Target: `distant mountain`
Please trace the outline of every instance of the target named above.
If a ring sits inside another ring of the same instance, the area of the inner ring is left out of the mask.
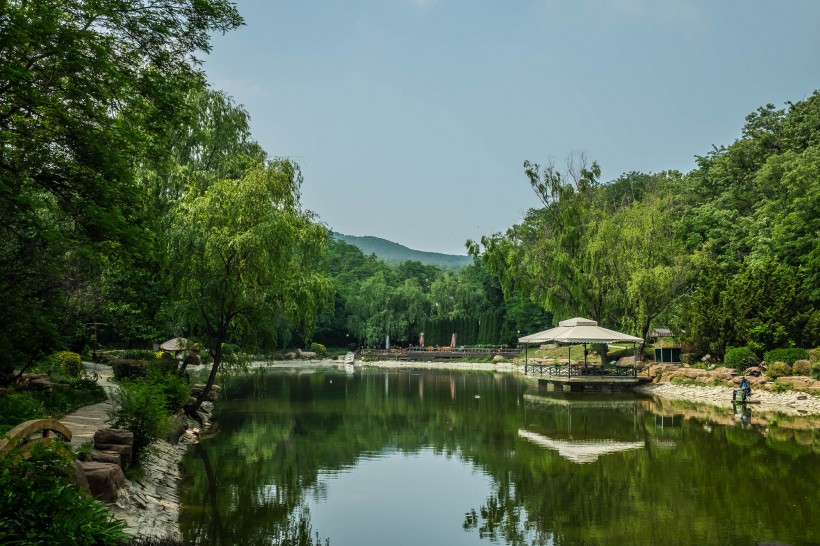
[[[389,264],[396,264],[409,260],[418,261],[424,264],[432,264],[447,270],[457,269],[473,263],[473,258],[465,256],[413,250],[397,243],[373,236],[353,236],[332,232],[333,238],[357,247],[366,255],[374,254]]]

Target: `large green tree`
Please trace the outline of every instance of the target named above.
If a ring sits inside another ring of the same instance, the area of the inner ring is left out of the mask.
[[[123,2],[119,0],[63,0],[56,2],[1,0],[0,5],[0,211],[0,322],[5,326],[0,333],[0,377],[15,365],[26,364],[64,338],[70,295],[85,292],[88,276],[67,277],[65,271],[89,271],[93,267],[80,263],[125,250],[140,253],[144,242],[138,204],[141,200],[134,180],[135,164],[150,154],[162,153],[156,142],[164,139],[187,89],[202,79],[196,55],[210,50],[211,33],[230,30],[243,23],[234,6],[226,0],[167,0]]]
[[[250,170],[239,180],[218,180],[201,193],[189,192],[174,209],[167,239],[167,270],[173,286],[177,312],[193,327],[204,333],[213,363],[204,393],[187,409],[192,415],[208,394],[223,359],[222,345],[230,338],[271,339],[276,333],[274,326],[280,320],[301,324],[310,331],[318,307],[328,299],[330,283],[318,273],[318,262],[326,234],[325,228],[315,223],[311,215],[301,209],[299,201],[300,174],[297,166],[286,160],[277,160]]]

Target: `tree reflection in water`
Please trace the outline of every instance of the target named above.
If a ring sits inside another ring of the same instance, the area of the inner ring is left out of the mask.
[[[489,480],[440,525],[454,525],[462,544],[488,542],[503,544],[743,544],[771,541],[799,544],[820,542],[820,524],[812,513],[820,486],[820,433],[816,428],[788,429],[784,424],[761,426],[747,410],[718,409],[703,411],[696,407],[628,396],[531,396],[515,378],[500,375],[423,372],[367,372],[350,377],[329,373],[236,378],[226,388],[227,397],[216,406],[222,432],[202,442],[207,458],[189,454],[180,493],[184,504],[179,522],[186,540],[203,544],[301,544],[314,546],[318,541],[308,510],[338,499],[351,509],[351,525],[404,492],[388,489],[359,499],[352,507],[334,477],[353,473],[366,459],[390,452],[412,458],[423,452],[458,462]],[[392,519],[378,522],[386,531],[375,544],[397,541],[390,533],[401,522],[419,517],[411,503]],[[582,447],[588,451],[600,445],[600,455],[582,457],[566,450]],[[760,498],[761,508],[751,513],[736,506]],[[323,515],[320,529],[334,541],[334,529]],[[433,527],[434,521],[418,520],[419,529]],[[612,451],[618,445],[630,446],[630,450]],[[527,438],[548,438],[539,444]]]

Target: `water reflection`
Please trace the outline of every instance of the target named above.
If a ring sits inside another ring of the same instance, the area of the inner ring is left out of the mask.
[[[221,432],[187,455],[181,494],[185,505],[179,521],[187,541],[203,544],[312,544],[328,540],[333,544],[479,544],[490,540],[503,544],[744,544],[770,540],[797,545],[820,541],[820,525],[812,515],[820,488],[820,436],[810,421],[762,420],[748,408],[718,409],[626,395],[539,393],[507,375],[436,372],[370,371],[349,376],[330,370],[307,374],[272,374],[239,378],[226,385],[225,398],[216,407]],[[761,509],[737,510],[739,500],[760,499]]]

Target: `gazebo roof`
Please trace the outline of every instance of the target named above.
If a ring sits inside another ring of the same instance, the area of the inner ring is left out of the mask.
[[[643,339],[611,330],[598,326],[596,321],[579,317],[561,321],[558,327],[519,338],[519,344],[537,344],[551,342],[570,344],[577,343],[602,343],[625,342],[639,342]]]
[[[187,344],[187,339],[182,337],[177,337],[169,340],[161,344],[159,348],[164,351],[181,351],[186,350]]]

